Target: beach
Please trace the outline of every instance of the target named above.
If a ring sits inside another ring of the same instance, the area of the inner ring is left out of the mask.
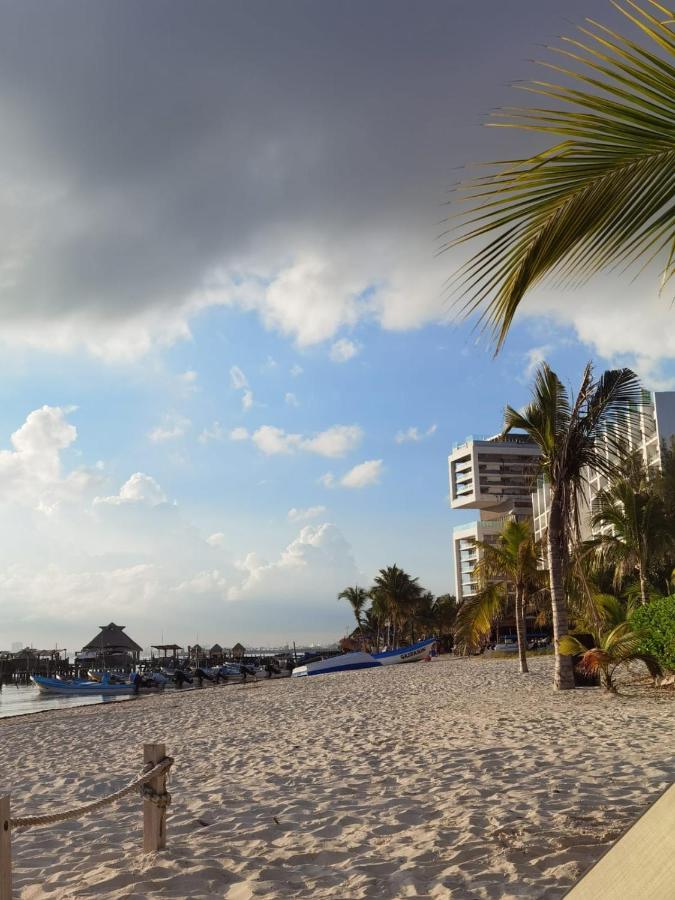
[[[559,898],[674,778],[672,690],[658,691],[635,679],[618,698],[596,688],[555,694],[551,688],[552,658],[532,658],[530,676],[518,675],[516,660],[442,659],[429,663],[154,696],[132,702],[54,711],[0,722],[1,784],[11,788],[13,815],[53,811],[114,791],[139,771],[143,742],[163,741],[175,761],[169,784],[172,795],[166,851],[151,856],[141,853],[141,803],[136,794],[76,822],[13,833],[15,893],[20,898],[118,897],[280,898]]]

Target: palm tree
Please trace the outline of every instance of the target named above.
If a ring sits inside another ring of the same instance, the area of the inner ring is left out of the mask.
[[[528,522],[510,521],[505,524],[496,544],[476,541],[481,555],[476,567],[479,578],[484,581],[502,579],[507,597],[511,587],[514,591],[515,619],[521,673],[527,673],[525,611],[531,596],[542,588],[543,572],[540,566],[540,554],[539,545],[534,539]]]
[[[640,30],[645,47],[589,19],[587,27],[580,27],[581,37],[563,39],[564,47],[552,48],[560,60],[541,64],[569,82],[561,85],[541,79],[522,86],[529,93],[555,101],[555,108],[508,109],[497,114],[499,121],[490,124],[542,134],[557,141],[532,157],[493,164],[493,172],[466,185],[468,206],[447,249],[475,239],[483,244],[460,269],[454,279],[465,314],[478,310],[482,324],[492,331],[499,350],[525,292],[553,273],[575,283],[612,264],[659,261],[664,285],[675,271],[674,207],[675,185],[675,11],[658,1],[612,0],[613,6]]]
[[[656,658],[641,649],[645,636],[638,630],[634,629],[626,619],[625,609],[616,597],[605,595],[596,596],[596,602],[603,615],[604,627],[594,634],[594,646],[589,649],[573,635],[565,635],[560,642],[561,652],[569,657],[580,656],[579,668],[591,674],[600,674],[606,690],[616,694],[616,688],[613,678],[614,672],[618,667],[634,660],[640,660],[644,662],[653,678],[663,673]]]
[[[608,530],[598,536],[594,541],[603,559],[614,566],[614,588],[620,588],[627,577],[636,571],[639,580],[641,601],[644,606],[648,601],[648,577],[652,564],[661,558],[674,539],[663,502],[648,480],[642,466],[636,469],[632,463],[633,472],[624,474],[613,482],[608,489],[598,492],[591,526]]]
[[[508,596],[505,583],[494,581],[487,584],[475,594],[464,599],[458,609],[456,618],[454,634],[456,645],[466,651],[473,650],[483,645],[491,632],[494,622],[502,616],[508,600]]]
[[[482,586],[476,599],[462,607],[460,638],[470,644],[489,633],[495,620],[503,615],[512,593],[514,601],[516,628],[521,673],[527,673],[525,610],[534,594],[542,589],[545,574],[540,565],[540,552],[538,543],[534,540],[529,523],[512,520],[506,523],[496,543],[474,541],[480,552],[480,558],[474,570]]]
[[[414,604],[419,598],[421,591],[417,578],[413,578],[397,566],[393,565],[379,570],[370,593],[374,606],[385,612],[388,620],[393,628],[393,633],[390,639],[391,644],[395,644],[397,635],[403,624],[408,619]]]
[[[572,404],[567,390],[547,364],[543,363],[536,372],[531,403],[520,413],[508,405],[505,411],[505,433],[515,428],[525,431],[540,448],[539,471],[548,484],[550,498],[547,521],[547,543],[555,656],[554,686],[557,690],[574,688],[574,675],[570,658],[561,654],[559,644],[561,637],[568,632],[568,619],[564,582],[567,573],[570,543],[579,533],[580,513],[587,470],[593,470],[611,478],[618,473],[618,461],[625,453],[626,440],[631,430],[631,408],[643,402],[638,377],[630,369],[608,370],[595,381],[591,364],[586,366],[578,394]]]
[[[347,600],[351,605],[357,624],[360,633],[363,638],[362,621],[362,617],[364,610],[369,598],[366,590],[359,586],[345,588],[338,596],[338,600]]]

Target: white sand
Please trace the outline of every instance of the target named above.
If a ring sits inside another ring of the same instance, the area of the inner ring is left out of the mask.
[[[550,686],[551,659],[534,659],[531,676],[518,676],[515,661],[442,660],[428,664],[173,694],[127,703],[54,712],[0,722],[0,784],[11,786],[15,814],[52,810],[119,787],[138,770],[142,741],[164,741],[177,762],[169,786],[175,800],[170,810],[167,851],[153,856],[140,853],[141,802],[136,795],[79,822],[14,833],[15,887],[19,898],[119,897],[280,898],[432,898],[559,897],[675,776],[672,692],[631,688],[629,696],[614,698],[596,689],[555,695]]]

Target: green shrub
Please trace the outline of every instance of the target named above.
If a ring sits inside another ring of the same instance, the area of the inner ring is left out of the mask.
[[[654,656],[664,668],[675,671],[675,595],[651,600],[647,605],[639,607],[630,615],[630,621],[633,627],[645,634],[641,646],[641,650]]]

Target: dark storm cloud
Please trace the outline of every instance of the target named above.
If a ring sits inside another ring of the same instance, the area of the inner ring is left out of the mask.
[[[423,229],[432,257],[434,229],[457,166],[510,151],[515,137],[500,133],[497,152],[481,123],[491,107],[514,98],[506,83],[531,71],[526,58],[586,15],[613,19],[607,0],[503,0],[462,2],[258,2],[35,2],[24,0],[0,5],[0,108],[4,135],[0,153],[0,222],[6,238],[0,257],[0,296],[5,324],[82,315],[89,321],[122,319],[145,310],[178,308],[214,266],[237,266],[242,259],[261,261],[270,246],[292,258],[307,235],[320,235],[327,242],[396,232],[397,241]]]

